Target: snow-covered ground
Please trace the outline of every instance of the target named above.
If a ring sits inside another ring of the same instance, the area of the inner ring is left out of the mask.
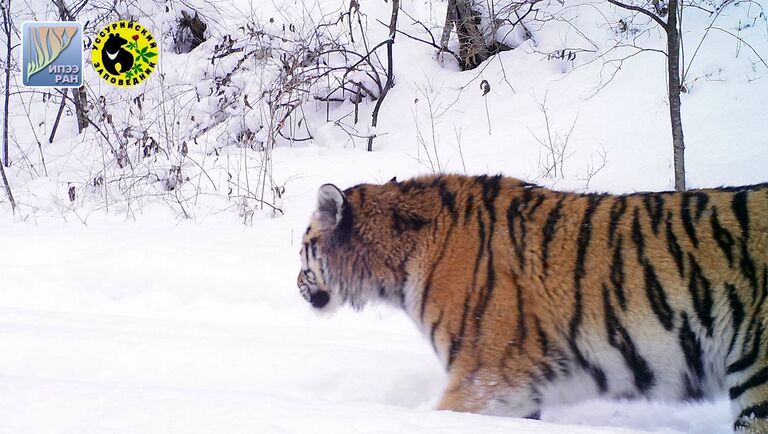
[[[70,114],[64,117],[54,144],[37,145],[47,137],[59,103],[26,92],[13,97],[10,181],[21,207],[14,215],[0,193],[0,434],[95,433],[528,433],[728,433],[731,425],[727,401],[695,405],[596,402],[545,410],[542,422],[434,411],[446,378],[430,346],[402,313],[376,306],[358,314],[345,310],[330,318],[315,317],[295,286],[300,238],[313,207],[317,186],[329,181],[343,187],[433,172],[501,173],[564,189],[621,192],[672,188],[671,146],[663,55],[649,51],[612,63],[633,51],[615,51],[604,55],[580,51],[576,62],[548,60],[546,54],[567,47],[595,48],[566,23],[552,23],[514,50],[500,54],[476,71],[458,72],[454,64],[439,65],[431,47],[398,35],[395,47],[396,84],[382,106],[374,153],[364,152],[364,141],[347,134],[325,118],[339,119],[352,111],[352,103],[307,105],[306,127],[314,140],[276,147],[271,156],[275,180],[286,188],[279,204],[285,215],[271,219],[268,212],[244,216],[226,195],[230,167],[259,174],[260,154],[244,148],[222,147],[213,152],[217,137],[204,136],[177,162],[191,179],[173,193],[161,191],[155,199],[139,188],[130,198],[112,196],[106,205],[93,177],[105,173],[114,179],[129,172],[106,163],[94,131],[79,137]],[[747,9],[761,7],[761,2],[742,2],[719,15],[717,25],[738,34],[750,47],[721,31],[711,30],[696,57],[691,56],[712,18],[700,9],[687,9],[685,38],[689,72],[683,106],[689,185],[697,187],[754,183],[768,181],[768,70],[750,48],[768,59],[768,27],[764,14],[750,23],[741,21]],[[349,2],[276,0],[268,4],[244,1],[211,31],[218,36],[235,29],[238,14],[281,20],[300,15],[332,16]],[[612,24],[629,15],[584,1],[568,15],[602,50],[618,37]],[[199,51],[186,56],[163,52],[160,61],[171,91],[199,79],[209,63]],[[563,176],[544,177],[541,162],[547,155],[538,141],[546,135],[545,115],[537,108],[546,98],[552,134],[563,137],[573,125]],[[444,1],[402,0],[404,11],[438,29],[444,13]],[[390,2],[360,2],[370,21],[372,42],[385,35],[374,19],[388,20]],[[109,108],[116,117],[138,126],[155,125],[156,119],[128,104]],[[659,29],[635,35],[645,47],[663,47]],[[85,69],[91,93],[113,92],[95,78]],[[424,38],[421,28],[402,15],[399,28]],[[161,100],[156,77],[146,85],[147,101]],[[365,134],[372,102],[362,105],[359,134]],[[244,77],[242,93],[259,97]],[[78,199],[70,203],[67,188],[75,185]],[[482,97],[480,81],[487,80],[492,90]],[[225,9],[223,2],[190,2]],[[176,126],[180,135],[192,127],[186,123]],[[309,9],[291,16],[290,10],[301,6]],[[162,143],[172,153],[179,143]],[[153,11],[139,17],[152,21]]]
[[[725,433],[730,428],[727,402],[691,406],[638,403],[591,402],[543,412],[543,422],[433,411],[445,377],[427,341],[402,313],[375,307],[358,314],[344,310],[332,318],[318,318],[298,294],[294,284],[297,250],[291,243],[291,224],[277,220],[258,229],[233,226],[225,229],[187,223],[179,225],[131,224],[83,226],[73,225],[15,225],[3,228],[0,261],[3,265],[0,310],[0,432],[17,434],[75,433],[79,434],[128,433],[499,433]]]

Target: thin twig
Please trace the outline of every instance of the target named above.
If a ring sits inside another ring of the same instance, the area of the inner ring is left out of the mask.
[[[767,68],[768,68],[768,64],[764,58],[754,49],[754,47],[747,42],[742,38],[732,33],[727,30],[717,27],[712,27],[713,29],[721,31],[730,35],[738,40],[742,43],[743,43],[752,50],[752,51],[759,59],[763,65]]]

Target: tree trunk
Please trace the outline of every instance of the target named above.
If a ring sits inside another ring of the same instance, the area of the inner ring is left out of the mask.
[[[6,39],[5,79],[4,104],[3,129],[3,141],[2,166],[9,167],[9,118],[10,80],[10,72],[12,57],[12,45],[11,41],[12,31],[11,18],[10,14],[11,0],[6,0],[3,9],[3,19],[4,31]],[[5,181],[5,176],[3,173],[3,178]],[[10,197],[10,189],[8,191]]]
[[[78,127],[78,133],[80,133],[88,126],[87,113],[87,95],[84,85],[77,89],[73,89],[72,98],[74,103]],[[73,21],[75,18],[70,12],[64,3],[64,0],[55,0],[55,3],[58,9],[60,18],[63,21]]]
[[[473,0],[449,0],[448,5],[449,12],[447,16],[454,20],[453,22],[460,45],[459,54],[462,64],[462,69],[467,70],[475,68],[485,60],[489,58],[491,54],[489,49],[486,44],[485,39],[478,25],[480,18],[477,13],[473,10]]]
[[[673,152],[675,187],[677,191],[686,191],[685,170],[685,148],[681,116],[681,102],[680,95],[681,91],[679,58],[680,52],[680,37],[677,24],[678,12],[678,0],[670,0],[668,4],[668,21],[666,26],[667,38],[668,93],[673,143]]]
[[[6,47],[5,78],[4,108],[3,125],[3,160],[0,164],[0,176],[9,201],[13,210],[15,210],[16,205],[4,168],[9,166],[8,138],[9,122],[9,106],[10,90],[9,92],[11,62],[12,58],[11,54],[12,46],[11,40],[12,32],[11,13],[10,15],[11,0],[5,0],[2,11],[3,15],[3,28],[6,38]]]
[[[6,192],[6,194],[11,204],[12,209],[16,209],[16,204],[7,178],[5,172],[4,168],[2,164],[0,164],[0,176],[2,179]]]
[[[78,133],[80,133],[89,125],[88,119],[87,94],[84,85],[72,91],[78,125]]]
[[[388,92],[393,85],[393,47],[394,41],[397,31],[397,21],[399,9],[399,0],[392,0],[392,12],[389,27],[389,37],[386,44],[387,50],[387,79],[382,91],[377,100],[372,113],[372,125],[374,132],[368,137],[367,146],[367,152],[373,152],[373,141],[376,135],[376,129],[378,122],[378,118],[379,110]]]

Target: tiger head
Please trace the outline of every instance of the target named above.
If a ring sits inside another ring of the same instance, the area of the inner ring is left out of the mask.
[[[304,235],[300,253],[301,259],[301,270],[298,276],[297,283],[301,294],[315,309],[325,311],[332,311],[344,303],[345,298],[342,294],[339,280],[332,272],[331,253],[348,239],[352,228],[352,218],[351,207],[344,194],[339,188],[331,184],[325,184],[319,188],[317,208],[311,218],[310,223]]]
[[[414,234],[401,228],[415,221],[403,208],[402,196],[394,180],[382,185],[361,184],[343,192],[331,183],[321,186],[318,192],[317,207],[312,215],[309,226],[304,234],[301,251],[301,270],[296,281],[301,294],[318,312],[330,312],[343,305],[348,305],[359,311],[371,300],[402,306],[405,302],[404,290],[407,278],[406,261],[413,255],[415,242]],[[393,216],[404,219],[407,223],[400,224],[400,220],[392,221]]]

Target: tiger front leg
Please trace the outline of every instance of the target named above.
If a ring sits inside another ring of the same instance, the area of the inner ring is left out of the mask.
[[[468,412],[481,414],[535,419],[539,419],[540,413],[540,399],[532,392],[532,388],[528,385],[511,386],[503,380],[499,381],[492,379],[483,379],[479,376],[469,376],[451,375],[451,379],[437,410],[447,410],[459,412]]]

